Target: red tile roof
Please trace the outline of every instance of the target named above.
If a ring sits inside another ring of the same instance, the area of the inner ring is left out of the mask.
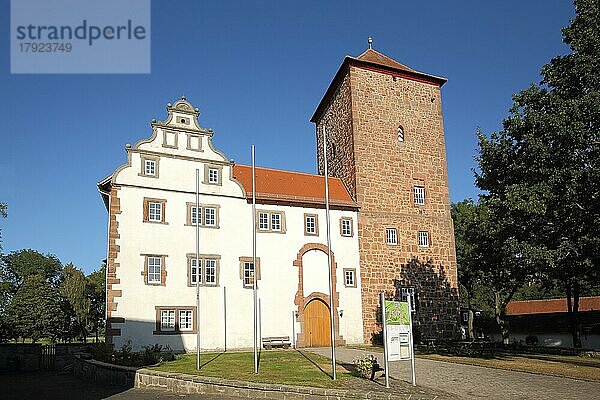
[[[325,183],[324,176],[311,174],[255,167],[256,200],[323,206],[325,202]],[[330,204],[334,206],[352,208],[358,208],[358,205],[354,202],[340,179],[329,177],[329,190]],[[252,199],[252,170],[251,166],[235,164],[233,168],[233,177],[240,182],[244,189],[248,199]]]
[[[518,301],[512,301],[508,303],[506,311],[507,315],[545,314],[548,313],[567,313],[567,298],[562,299],[550,299],[540,300]],[[596,296],[592,297],[580,297],[579,311],[600,311],[600,296]]]
[[[367,49],[366,51],[359,55],[356,59],[396,69],[401,70],[408,72],[418,72],[413,69],[390,58],[372,49]]]

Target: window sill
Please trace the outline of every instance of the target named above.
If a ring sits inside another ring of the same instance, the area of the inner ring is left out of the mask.
[[[168,225],[168,222],[158,221],[143,220],[143,223],[155,224],[162,225]]]
[[[160,177],[156,175],[152,175],[146,174],[138,173],[138,176],[143,177],[154,178],[158,178]]]
[[[196,334],[197,332],[197,330],[193,329],[195,330],[188,330],[180,331],[182,330],[176,331],[158,331],[154,330],[153,332],[153,335],[173,335],[192,334]]]
[[[218,229],[221,227],[218,225],[199,225],[200,228]],[[184,226],[196,227],[196,224],[190,224],[186,223]]]

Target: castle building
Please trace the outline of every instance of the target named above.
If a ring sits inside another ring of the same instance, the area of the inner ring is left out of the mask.
[[[357,58],[347,56],[311,120],[316,123],[318,148],[322,148],[322,128],[327,130],[330,175],[332,302],[329,297],[323,159],[318,154],[319,175],[256,167],[256,213],[252,221],[252,167],[236,164],[212,146],[213,131],[199,126],[199,111],[184,98],[167,105],[167,118],[163,121],[152,120],[152,136],[126,148],[127,163],[97,184],[108,212],[107,301],[106,341],[118,348],[129,342],[136,348],[157,343],[185,351],[196,350],[196,328],[200,322],[201,349],[252,348],[253,328],[253,283],[256,278],[259,301],[259,333],[261,337],[287,336],[299,347],[330,345],[330,302],[333,306],[336,344],[368,343],[381,328],[377,323],[378,295],[382,290],[390,297],[414,296],[421,335],[436,337],[454,334],[458,313],[455,253],[449,203],[440,92],[444,79],[412,70],[370,49]],[[257,258],[254,266],[252,255],[252,231],[257,232]],[[196,224],[200,224],[200,255],[196,261]],[[199,208],[196,204],[196,170],[200,173]],[[196,308],[196,289],[200,285],[200,309]]]

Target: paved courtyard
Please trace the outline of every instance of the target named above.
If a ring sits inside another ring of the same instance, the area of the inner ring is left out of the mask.
[[[566,378],[503,370],[460,364],[450,363],[417,358],[416,365],[417,384],[423,386],[450,393],[458,399],[492,399],[496,400],[509,399],[543,400],[554,399],[587,400],[600,399],[600,382],[590,382]],[[373,353],[379,361],[383,361],[383,354],[371,351],[345,348],[335,348],[338,361],[350,363],[355,357]],[[410,381],[410,363],[406,361],[390,362],[390,377],[401,380]],[[330,357],[330,348],[310,349],[324,356]]]

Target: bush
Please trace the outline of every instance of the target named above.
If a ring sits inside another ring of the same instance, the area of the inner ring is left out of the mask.
[[[533,335],[528,335],[525,339],[525,343],[528,345],[534,346],[539,344],[538,343],[539,341],[537,336]]]
[[[353,362],[355,369],[355,373],[360,376],[364,377],[368,377],[373,369],[374,365],[377,361],[373,355],[368,355],[361,357],[356,357]]]
[[[144,346],[142,351],[134,352],[130,340],[118,350],[111,351],[109,347],[101,344],[92,346],[92,355],[95,360],[123,366],[138,367],[153,365],[166,361],[173,361],[175,358],[175,352],[168,346],[163,346],[159,344],[155,344],[150,346]]]

